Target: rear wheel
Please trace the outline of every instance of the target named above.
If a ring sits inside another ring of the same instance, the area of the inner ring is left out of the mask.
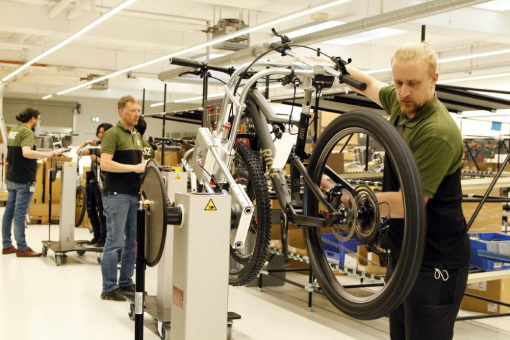
[[[82,185],[78,185],[76,189],[75,216],[75,227],[79,227],[82,223],[85,215],[86,209],[86,193],[85,189]]]
[[[321,206],[309,188],[305,188],[306,215],[320,216],[329,221],[327,230],[309,227],[305,228],[307,248],[313,270],[324,293],[337,308],[352,317],[360,319],[375,319],[386,315],[399,305],[408,294],[417,276],[423,255],[426,226],[423,192],[418,169],[408,145],[397,130],[381,117],[369,112],[350,112],[342,115],[329,124],[320,137],[311,156],[308,171],[314,182],[330,189],[324,193],[330,207]],[[344,276],[334,276],[338,269],[343,270],[354,259],[354,265],[363,263],[366,272],[384,277],[384,267],[393,254],[380,247],[379,242],[389,231],[394,232],[398,221],[403,229],[399,260],[391,278],[385,278],[383,286],[359,288],[359,280]],[[402,192],[405,216],[403,220],[390,220],[391,215],[381,217],[380,208],[385,202],[378,201],[375,192],[383,178],[390,169]],[[366,255],[360,255],[358,244],[380,255],[378,263]],[[360,185],[345,182],[350,178],[358,178]],[[354,155],[352,159],[345,160],[350,153]]]
[[[230,276],[229,283],[234,286],[239,286],[246,285],[256,277],[265,263],[267,257],[270,238],[271,226],[269,197],[267,184],[262,167],[261,161],[259,156],[243,143],[239,143],[231,169],[234,180],[244,189],[253,204],[255,209],[245,243],[243,248],[235,249],[231,246],[230,251],[231,258],[230,265]],[[240,208],[233,204],[232,213],[231,244],[233,244],[237,231],[239,217],[242,212]]]

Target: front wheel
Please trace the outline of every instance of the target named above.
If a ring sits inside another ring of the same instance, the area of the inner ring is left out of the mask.
[[[256,278],[266,261],[270,239],[271,225],[269,196],[267,182],[265,178],[260,158],[258,154],[254,152],[243,143],[239,143],[231,169],[232,175],[234,179],[245,191],[253,204],[255,209],[245,241],[244,247],[236,249],[231,246],[230,251],[230,257],[229,284],[235,286],[241,286],[247,284]],[[233,218],[231,224],[231,244],[233,244],[238,228],[238,222],[239,218],[242,213],[241,209],[233,202],[232,214]]]
[[[400,133],[383,118],[373,113],[358,111],[344,114],[330,123],[319,138],[309,162],[308,173],[315,183],[330,189],[324,193],[330,207],[323,207],[308,186],[305,190],[306,215],[319,216],[329,220],[327,229],[309,227],[305,228],[306,243],[311,265],[322,289],[331,302],[344,313],[358,319],[375,319],[386,315],[402,303],[412,287],[417,276],[423,255],[426,232],[426,219],[422,187],[419,172],[410,149]],[[399,259],[391,278],[385,278],[383,286],[359,288],[351,277],[335,276],[336,269],[343,269],[354,261],[354,267],[364,262],[366,271],[375,271],[378,276],[384,277],[384,269],[376,266],[383,266],[394,257],[395,252],[388,251],[381,241],[395,232],[402,236]],[[388,204],[377,199],[375,192],[383,178],[385,183],[391,178],[392,191],[401,190],[404,204],[404,219],[391,219],[391,213],[385,216],[380,213],[382,205]],[[360,246],[379,254],[384,261],[377,262],[366,255],[360,255]],[[357,180],[359,185],[347,183],[349,178]],[[336,221],[332,216],[341,216]]]

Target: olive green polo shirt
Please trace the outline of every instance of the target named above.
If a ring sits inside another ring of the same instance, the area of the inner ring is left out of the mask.
[[[124,164],[139,164],[142,160],[143,145],[141,136],[136,130],[130,131],[119,121],[117,125],[107,130],[102,138],[101,149],[101,154],[105,153],[113,155],[113,161]],[[115,194],[136,194],[140,191],[141,179],[140,174],[134,172],[120,173],[109,172],[105,171],[105,176],[104,193]]]
[[[21,123],[11,129],[7,138],[7,147],[8,151],[7,155],[8,171],[6,177],[7,180],[17,183],[25,184],[31,182],[35,182],[37,167],[37,159],[29,159],[23,156],[22,148],[26,146],[33,150],[36,150],[34,134],[32,130],[24,124]]]
[[[415,117],[408,119],[401,111],[394,86],[388,86],[381,89],[379,96],[382,105],[386,112],[390,114],[390,121],[398,130],[407,142],[412,151],[420,172],[425,196],[433,198],[444,177],[452,174],[461,166],[463,157],[463,146],[460,130],[446,108],[438,99],[436,95],[423,107]]]

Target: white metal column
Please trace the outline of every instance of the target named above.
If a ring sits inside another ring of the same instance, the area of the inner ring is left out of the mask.
[[[219,340],[225,340],[227,336],[228,288],[231,199],[231,195],[199,194],[176,194],[176,205],[183,205],[184,215],[182,228],[174,226],[174,239],[173,294],[171,340],[194,340],[198,339]]]
[[[158,264],[157,299],[157,306],[164,308],[171,308],[172,300],[172,280],[173,248],[174,234],[173,227],[170,226],[167,231],[165,242],[165,247],[160,261]],[[174,202],[176,193],[187,193],[187,172],[167,172],[163,171],[161,173],[165,181],[166,191],[169,199]]]
[[[75,214],[76,188],[77,162],[63,162],[62,165],[61,175],[60,212],[60,217],[59,238],[61,249],[73,249],[75,245],[74,243],[75,239]]]

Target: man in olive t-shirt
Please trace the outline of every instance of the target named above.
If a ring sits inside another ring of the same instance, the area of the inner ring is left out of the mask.
[[[40,152],[36,151],[34,134],[35,129],[40,125],[41,117],[39,110],[28,108],[15,117],[21,123],[11,129],[7,138],[7,143],[8,153],[7,157],[8,169],[6,179],[6,184],[8,192],[8,197],[2,223],[2,237],[3,245],[2,254],[6,255],[15,253],[18,257],[38,257],[42,254],[34,252],[26,243],[25,228],[25,220],[27,212],[35,190],[34,182],[35,183],[37,167],[37,158],[43,158],[52,157],[61,153],[58,149],[50,152]],[[14,232],[17,245],[17,250],[12,244],[11,235],[12,223],[14,220]]]
[[[411,291],[402,304],[390,314],[390,334],[392,339],[434,340],[452,339],[454,324],[466,286],[470,259],[470,246],[461,205],[462,197],[460,178],[463,150],[460,131],[445,107],[438,99],[435,92],[435,85],[438,79],[436,54],[426,42],[418,43],[407,43],[399,47],[392,59],[393,86],[389,86],[348,65],[347,69],[351,75],[367,83],[366,91],[354,90],[366,96],[384,108],[390,116],[390,121],[398,130],[410,146],[419,169],[423,185],[427,216],[427,233],[424,255],[418,276]],[[377,194],[378,202],[388,202],[392,217],[388,233],[381,239],[381,246],[390,250],[394,257],[388,267],[387,280],[391,275],[397,261],[402,242],[404,209],[400,187],[387,156],[385,163],[383,182],[383,192]],[[381,216],[387,215],[389,210],[387,204],[380,204]]]
[[[134,293],[135,287],[132,279],[135,261],[136,223],[136,217],[137,201],[141,183],[140,174],[145,171],[145,163],[142,157],[142,140],[140,135],[134,127],[138,122],[140,114],[140,105],[136,99],[131,96],[125,96],[118,101],[118,110],[120,117],[119,123],[104,133],[101,145],[101,170],[105,171],[105,180],[102,198],[104,212],[106,216],[107,233],[101,266],[103,279],[101,299],[119,301],[125,301],[124,293]],[[118,251],[122,250],[120,277],[117,276]]]

